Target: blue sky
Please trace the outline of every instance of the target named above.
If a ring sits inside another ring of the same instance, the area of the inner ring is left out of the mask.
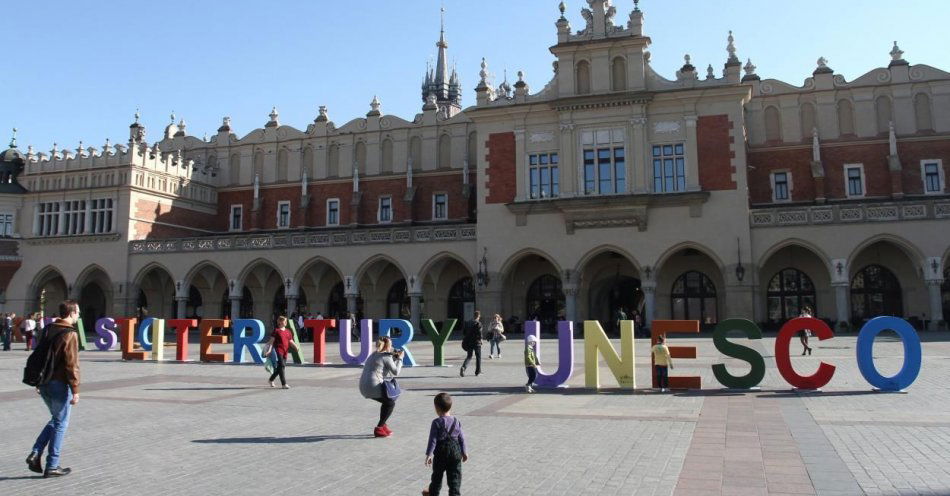
[[[277,105],[282,123],[303,129],[316,117],[318,105],[328,105],[331,119],[339,125],[365,114],[374,95],[379,95],[384,112],[410,119],[421,110],[420,84],[428,61],[434,58],[439,28],[439,0],[261,1],[55,2],[36,0],[8,6],[6,23],[0,34],[6,66],[0,87],[0,139],[7,143],[11,127],[19,127],[18,144],[47,152],[55,141],[59,147],[100,146],[108,136],[114,142],[125,142],[135,108],[140,108],[150,141],[158,140],[172,110],[187,122],[189,135],[213,135],[226,114],[240,137],[265,123],[271,107]],[[672,79],[687,52],[701,71],[711,62],[719,75],[724,62],[727,31],[733,29],[742,62],[751,57],[761,77],[779,79],[798,85],[811,74],[819,55],[829,59],[829,65],[849,80],[888,62],[892,42],[897,39],[908,61],[950,70],[950,52],[941,34],[950,15],[950,2],[939,0],[884,1],[880,0],[801,0],[790,2],[739,0],[641,0],[655,70]],[[487,57],[498,84],[506,67],[512,80],[520,69],[535,93],[552,77],[550,46],[556,42],[557,0],[445,0],[450,60],[457,65],[465,90],[463,105],[473,105],[481,56]],[[568,16],[575,30],[584,25],[579,10],[587,1],[568,0]],[[615,0],[619,18],[626,22],[633,0]]]

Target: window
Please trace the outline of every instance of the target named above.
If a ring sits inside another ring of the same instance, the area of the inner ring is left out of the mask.
[[[547,198],[559,197],[559,158],[558,153],[529,154],[529,195],[530,199]]]
[[[847,165],[845,168],[846,173],[845,174],[847,197],[863,197],[865,194],[865,186],[863,170],[863,165]]]
[[[803,272],[793,268],[786,268],[775,274],[768,285],[767,294],[767,313],[769,321],[773,323],[783,323],[790,319],[798,317],[805,306],[810,307],[814,312],[816,307],[816,293],[815,288],[809,276]]]
[[[83,234],[85,230],[86,202],[82,200],[75,200],[71,201],[64,201],[62,204],[63,214],[63,234],[72,235]]]
[[[941,160],[923,160],[921,163],[921,173],[924,183],[924,192],[927,194],[939,194],[943,192],[944,188],[944,173]]]
[[[243,228],[243,205],[231,205],[230,210],[230,224],[229,231],[241,231]]]
[[[290,201],[278,201],[277,218],[277,227],[281,229],[288,228],[290,227]]]
[[[623,129],[588,131],[582,133],[582,155],[584,167],[584,192],[589,195],[596,194],[605,194],[626,193],[626,187],[625,178],[626,174],[625,151],[624,147],[625,133]]]
[[[675,144],[654,145],[652,149],[654,176],[654,193],[665,193],[681,191],[685,191],[686,187],[685,160],[684,146],[680,143]]]
[[[379,197],[378,222],[383,223],[388,223],[392,221],[392,200],[390,196]]]
[[[447,207],[447,193],[437,193],[433,195],[433,220],[444,220],[448,218]]]
[[[42,203],[38,205],[38,228],[36,234],[39,236],[54,236],[58,235],[59,229],[59,214],[60,206],[59,202],[50,202],[46,203]]]
[[[338,199],[328,199],[327,202],[327,212],[326,225],[330,226],[334,226],[339,225],[340,221],[339,212],[340,203]]]
[[[697,320],[706,325],[718,323],[717,306],[717,297],[715,285],[705,274],[697,271],[690,271],[683,274],[675,280],[671,293],[671,303],[673,320]]]
[[[113,210],[113,199],[96,199],[92,200],[91,219],[92,219],[91,232],[95,234],[111,232],[112,228]]]
[[[858,272],[852,280],[851,287],[851,298],[852,318],[855,324],[874,317],[883,315],[903,317],[902,291],[899,281],[891,271],[881,265],[869,265]]]
[[[790,174],[786,171],[772,173],[772,181],[773,201],[777,202],[790,201]]]
[[[14,218],[13,214],[8,214],[4,213],[0,215],[0,236],[5,237],[9,237],[13,236],[14,232]]]

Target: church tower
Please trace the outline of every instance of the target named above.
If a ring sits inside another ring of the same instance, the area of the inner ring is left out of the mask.
[[[445,10],[442,6],[441,13],[441,23],[440,38],[436,45],[438,49],[437,62],[435,68],[429,67],[422,87],[422,99],[428,106],[430,98],[434,95],[435,99],[434,103],[438,106],[439,111],[448,117],[452,117],[461,111],[461,91],[459,79],[456,71],[453,67],[450,75],[447,60],[447,53],[448,45],[445,39]]]

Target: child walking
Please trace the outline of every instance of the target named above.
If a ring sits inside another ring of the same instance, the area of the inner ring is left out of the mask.
[[[537,348],[538,342],[537,337],[533,335],[527,335],[524,353],[525,367],[528,378],[528,380],[525,386],[526,392],[532,393],[535,391],[532,387],[537,377],[537,367],[541,365],[537,355]]]
[[[668,382],[668,368],[672,369],[673,365],[669,349],[665,343],[665,337],[661,335],[657,337],[657,344],[652,348],[652,352],[657,380],[661,392],[667,392],[669,387]]]
[[[265,344],[265,350],[264,357],[269,356],[273,350],[274,354],[274,370],[269,379],[269,383],[271,387],[275,387],[274,380],[279,377],[283,389],[289,389],[285,376],[285,365],[288,351],[291,347],[299,352],[299,348],[297,344],[293,339],[293,335],[291,331],[287,329],[287,317],[281,315],[277,320],[277,327],[270,336]]]
[[[449,496],[459,496],[462,476],[462,463],[468,460],[464,436],[461,425],[457,418],[451,415],[452,397],[447,393],[442,392],[436,395],[434,399],[434,406],[438,417],[432,421],[427,446],[425,465],[432,468],[432,475],[431,482],[428,488],[422,491],[423,496],[438,496],[442,487],[443,474],[446,474]]]

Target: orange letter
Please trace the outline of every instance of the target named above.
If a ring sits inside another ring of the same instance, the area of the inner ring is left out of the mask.
[[[657,343],[657,336],[673,333],[699,333],[699,321],[691,320],[654,320],[651,332],[651,347]],[[701,389],[701,376],[669,376],[669,385],[671,389]],[[692,346],[668,346],[672,358],[693,359],[697,357],[696,347]],[[651,353],[651,373],[653,388],[658,387],[655,371],[655,364]]]
[[[120,318],[115,320],[121,329],[121,341],[120,343],[123,360],[144,360],[147,352],[143,351],[134,351],[134,347],[135,327],[137,323],[137,318]]]
[[[308,328],[313,329],[313,350],[314,354],[313,363],[318,364],[326,364],[326,329],[336,327],[336,321],[333,319],[324,319],[320,320],[312,319],[304,320],[304,328]]]
[[[205,319],[200,324],[199,330],[200,334],[200,360],[204,362],[225,362],[229,361],[229,355],[226,353],[211,353],[211,344],[226,344],[227,340],[226,336],[215,336],[211,334],[212,328],[227,328],[231,326],[229,320],[223,319]]]

